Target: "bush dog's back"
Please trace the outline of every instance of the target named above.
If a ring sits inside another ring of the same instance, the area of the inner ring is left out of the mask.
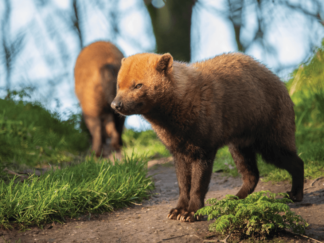
[[[177,206],[169,212],[168,218],[186,221],[195,221],[194,213],[203,206],[211,176],[213,163],[217,149],[227,144],[237,167],[243,178],[243,185],[237,194],[238,198],[245,198],[248,194],[253,192],[257,184],[259,177],[256,161],[256,153],[260,153],[265,161],[285,169],[291,174],[293,179],[292,190],[288,193],[292,200],[301,201],[303,197],[303,180],[304,175],[303,162],[296,154],[295,139],[295,126],[293,104],[284,85],[278,77],[261,64],[244,54],[226,54],[201,62],[190,64],[174,61],[169,53],[163,55],[151,54],[139,54],[123,59],[117,82],[117,95],[112,103],[114,109],[123,115],[141,114],[149,121],[161,140],[174,156],[180,194]]]

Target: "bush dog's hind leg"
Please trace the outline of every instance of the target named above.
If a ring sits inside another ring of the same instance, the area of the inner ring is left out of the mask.
[[[257,167],[256,158],[256,154],[253,148],[251,147],[243,148],[239,148],[239,147],[232,144],[229,145],[229,150],[233,158],[237,168],[240,174],[242,175],[243,179],[243,184],[241,188],[237,194],[235,195],[237,196],[241,199],[245,198],[247,195],[253,192],[258,182],[259,178],[259,172]]]
[[[84,120],[91,134],[92,138],[92,149],[95,153],[98,158],[101,154],[102,140],[101,125],[101,121],[99,117],[92,117],[84,115]]]
[[[105,114],[104,119],[104,125],[106,133],[109,138],[111,138],[111,143],[110,145],[115,151],[120,152],[121,147],[120,144],[120,135],[117,130],[116,128],[113,114]]]
[[[274,149],[269,149],[262,152],[262,156],[265,161],[269,163],[273,164],[279,168],[287,170],[292,177],[292,187],[291,192],[287,192],[289,196],[289,198],[295,202],[299,202],[303,200],[304,177],[304,163],[297,154],[296,151],[290,151],[286,149],[282,148],[276,148]]]
[[[121,114],[114,113],[114,117],[115,125],[117,131],[119,135],[119,144],[121,148],[123,146],[122,135],[123,129],[124,127],[125,117],[120,115]]]

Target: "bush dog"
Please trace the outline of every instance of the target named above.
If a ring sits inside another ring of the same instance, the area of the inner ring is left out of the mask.
[[[92,149],[95,153],[97,157],[101,155],[107,156],[107,151],[103,151],[103,147],[102,145],[106,143],[106,139],[110,137],[111,141],[108,151],[114,150],[118,152],[120,151],[122,144],[121,136],[125,118],[114,112],[110,105],[116,94],[117,75],[121,65],[121,59],[123,58],[123,54],[110,42],[99,41],[91,44],[84,48],[80,53],[76,61],[74,72],[75,78],[75,92],[81,106],[83,114],[83,118],[92,136]]]
[[[117,80],[117,95],[110,106],[122,115],[141,114],[149,121],[161,140],[174,156],[179,190],[179,199],[176,207],[169,211],[168,218],[191,222],[200,219],[194,217],[195,212],[204,206],[204,200],[211,177],[213,164],[217,150],[227,144],[238,170],[242,174],[243,184],[236,195],[241,199],[254,191],[259,179],[259,175],[256,159],[256,153],[260,153],[265,161],[287,170],[292,175],[292,189],[288,194],[293,201],[301,201],[303,197],[304,175],[304,162],[297,156],[295,142],[295,120],[293,104],[284,85],[279,78],[264,66],[248,56],[240,53],[224,54],[205,61],[190,64],[174,61],[172,56],[168,53],[162,55],[145,53],[134,55],[122,60],[122,65]]]

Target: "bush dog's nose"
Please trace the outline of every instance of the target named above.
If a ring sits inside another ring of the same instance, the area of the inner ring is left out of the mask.
[[[116,110],[120,111],[122,107],[122,102],[120,101],[113,100],[111,104],[111,107]]]

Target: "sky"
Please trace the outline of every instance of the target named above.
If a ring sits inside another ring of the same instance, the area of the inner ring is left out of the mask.
[[[76,58],[80,50],[76,36],[64,27],[64,23],[56,19],[51,20],[55,26],[61,26],[62,36],[56,35],[50,32],[46,33],[47,29],[43,21],[51,16],[50,11],[56,10],[65,14],[69,11],[71,2],[67,0],[51,0],[51,7],[47,11],[38,11],[32,0],[12,0],[13,10],[11,18],[12,22],[10,33],[14,37],[28,24],[33,23],[38,31],[30,33],[27,37],[26,46],[13,70],[12,83],[14,88],[37,84],[38,88],[36,98],[44,101],[46,107],[53,111],[61,112],[63,120],[69,114],[81,111],[74,93],[74,85],[73,70]],[[127,56],[142,52],[153,52],[155,48],[155,39],[149,15],[144,4],[143,0],[122,0],[117,2],[119,11],[125,13],[119,20],[119,28],[121,32],[119,36],[113,36],[112,26],[104,13],[111,11],[112,7],[107,0],[104,12],[96,11],[94,6],[86,6],[80,2],[87,15],[82,27],[84,32],[84,44],[87,45],[97,40],[111,40]],[[226,5],[226,0],[200,0],[193,9],[191,35],[191,62],[204,60],[220,54],[237,51],[233,27],[230,21],[224,16],[215,14],[211,9],[223,10]],[[299,63],[303,62],[309,53],[306,47],[307,38],[302,27],[308,24],[306,18],[300,13],[293,13],[284,8],[276,8],[277,14],[285,17],[286,21],[280,21],[272,20],[269,31],[265,33],[265,38],[269,44],[275,45],[279,54],[279,60],[274,60],[271,56],[264,53],[258,43],[251,46],[246,53],[263,63],[273,71],[281,65],[293,65],[297,67]],[[49,44],[52,38],[61,38],[64,42],[63,47],[71,54],[65,63],[54,63],[59,67],[52,71],[47,64],[53,62],[60,52],[54,44],[40,46],[38,39],[46,39]],[[143,119],[138,116],[131,116],[126,119],[126,127],[141,130],[150,128],[149,124]],[[247,39],[250,32],[256,31],[257,22],[257,16],[250,14],[240,37]],[[318,38],[314,40],[319,46],[324,34],[323,27],[318,34]],[[163,7],[163,0],[152,0],[155,7]],[[279,74],[284,81],[292,69]],[[2,76],[0,66],[0,87],[5,87],[5,82]],[[57,78],[66,67],[68,71],[63,78]],[[47,82],[55,83],[60,88],[53,89]],[[246,13],[255,13],[251,9],[247,9]],[[0,96],[3,96],[5,90],[1,89]],[[253,8],[253,3],[247,7]],[[45,59],[44,53],[49,54]],[[4,7],[0,4],[0,10]]]

